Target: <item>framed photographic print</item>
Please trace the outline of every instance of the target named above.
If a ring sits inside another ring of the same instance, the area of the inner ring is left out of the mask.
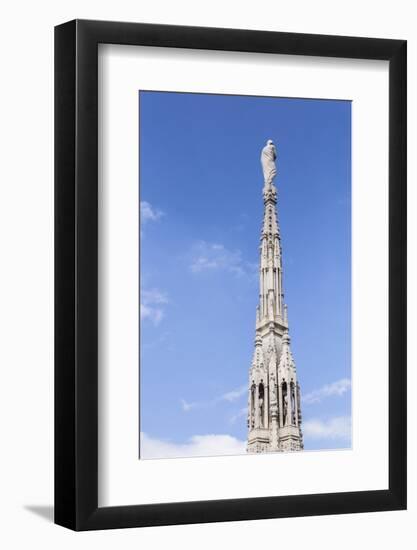
[[[56,268],[55,393],[55,522],[75,530],[82,530],[392,510],[406,508],[406,41],[394,40],[76,20],[55,27],[55,248]]]

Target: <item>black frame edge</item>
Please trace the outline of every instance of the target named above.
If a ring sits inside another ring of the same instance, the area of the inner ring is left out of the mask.
[[[55,360],[55,523],[76,530],[84,530],[271,518],[395,510],[406,508],[406,174],[406,41],[397,40],[294,34],[274,32],[76,20],[56,27],[55,36]],[[389,189],[390,211],[389,215],[390,341],[396,343],[389,349],[389,435],[389,490],[176,503],[98,508],[97,449],[98,417],[97,370],[97,220],[97,121],[97,47],[99,43],[130,44],[203,49],[390,60],[389,139]]]
[[[56,523],[72,529],[76,527],[75,515],[76,511],[75,412],[76,395],[75,390],[75,355],[76,351],[75,332],[75,274],[74,270],[76,258],[75,243],[75,150],[76,136],[75,117],[76,95],[76,22],[71,21],[56,28],[54,37],[55,95],[54,99],[55,161],[54,169],[55,187],[54,221],[55,225],[55,239],[54,243],[55,261],[55,362],[54,370],[55,380],[54,392],[55,408],[54,424],[55,438],[54,448],[55,458],[54,490],[55,502],[54,514]]]
[[[390,59],[389,74],[389,345],[389,486],[401,508],[406,510],[407,504],[407,330],[407,43],[403,40]]]
[[[390,490],[385,491],[371,491],[274,497],[188,502],[148,505],[109,507],[98,508],[87,520],[81,530],[91,530],[171,525],[273,519],[284,518],[373,512],[394,511],[404,509]]]

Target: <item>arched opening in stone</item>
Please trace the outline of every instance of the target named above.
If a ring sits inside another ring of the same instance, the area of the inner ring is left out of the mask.
[[[288,401],[287,383],[284,380],[282,383],[282,403],[283,425],[285,426],[287,422]]]
[[[259,408],[260,426],[263,427],[264,425],[264,418],[265,398],[265,394],[264,385],[262,381],[259,385]]]

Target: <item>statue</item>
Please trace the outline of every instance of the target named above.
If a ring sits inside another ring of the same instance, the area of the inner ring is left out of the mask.
[[[273,373],[271,373],[270,378],[270,382],[271,398],[271,402],[276,402],[277,400],[276,387],[275,382],[275,378]]]
[[[283,412],[284,424],[286,424],[288,407],[288,400],[286,392],[283,396]]]
[[[258,388],[258,403],[259,411],[260,427],[264,427],[264,386],[262,378]]]
[[[263,171],[264,176],[265,186],[272,185],[273,180],[277,173],[275,162],[277,158],[277,154],[275,146],[272,140],[268,140],[266,146],[262,149],[261,158],[261,163]]]

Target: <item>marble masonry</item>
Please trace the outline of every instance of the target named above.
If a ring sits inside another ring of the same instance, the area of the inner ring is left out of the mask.
[[[260,286],[259,303],[256,314],[255,349],[249,375],[248,408],[248,437],[247,452],[254,453],[273,451],[299,451],[303,449],[303,436],[301,428],[302,417],[301,412],[300,387],[297,379],[296,366],[291,352],[287,308],[284,301],[282,265],[282,252],[280,232],[277,214],[277,189],[274,183],[277,172],[276,164],[277,154],[274,143],[269,139],[261,154],[261,162],[264,178],[263,196],[264,212],[260,246]]]

